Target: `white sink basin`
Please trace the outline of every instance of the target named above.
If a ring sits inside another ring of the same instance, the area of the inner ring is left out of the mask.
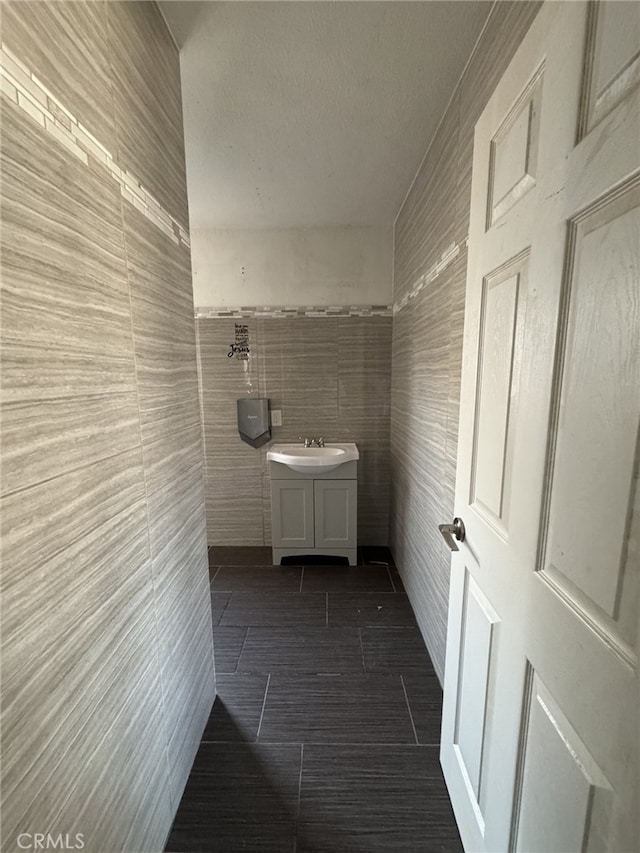
[[[315,474],[326,473],[336,469],[343,463],[359,459],[358,449],[354,443],[334,443],[321,447],[306,447],[301,444],[274,444],[267,453],[268,460],[285,464],[294,471],[305,474]]]

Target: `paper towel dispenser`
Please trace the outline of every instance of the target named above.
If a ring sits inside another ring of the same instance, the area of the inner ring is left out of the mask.
[[[240,438],[245,442],[256,448],[261,446],[271,439],[271,433],[269,421],[269,398],[244,398],[237,400],[237,419]]]

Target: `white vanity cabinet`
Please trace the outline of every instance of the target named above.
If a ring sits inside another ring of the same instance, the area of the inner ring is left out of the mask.
[[[318,555],[347,557],[351,566],[357,564],[357,461],[350,461],[327,473],[301,474],[278,462],[270,462],[271,484],[273,563],[279,565],[282,558],[309,555]]]

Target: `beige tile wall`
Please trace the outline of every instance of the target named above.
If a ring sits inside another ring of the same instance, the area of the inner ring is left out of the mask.
[[[3,3],[2,188],[2,660],[3,850],[15,851],[18,833],[83,833],[86,852],[161,850],[184,786],[214,694],[214,685],[202,470],[202,446],[186,211],[178,58],[155,4],[145,3]]]
[[[269,466],[266,457],[267,445],[257,450],[242,442],[237,434],[236,400],[244,396],[269,397],[272,408],[282,410],[283,426],[272,428],[273,441],[297,441],[299,436],[324,437],[326,441],[356,441],[361,455],[358,468],[359,489],[358,536],[360,544],[387,544],[388,519],[391,338],[391,316],[349,316],[345,310],[344,315],[316,316],[218,318],[197,319],[202,383],[207,477],[206,488],[208,544],[241,545],[271,545],[271,520]],[[235,334],[235,323],[247,323],[252,344],[249,362],[226,357]]]
[[[474,126],[491,93],[538,10],[539,2],[501,2],[494,5],[484,32],[460,82],[395,224],[393,349],[392,362],[390,543],[438,674],[442,680],[444,670],[450,558],[436,525],[453,517],[466,267],[466,240],[468,232]]]

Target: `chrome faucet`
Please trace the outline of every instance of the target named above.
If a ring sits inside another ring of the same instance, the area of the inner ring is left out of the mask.
[[[313,438],[306,438],[302,439],[302,437],[298,436],[299,439],[304,441],[305,448],[314,447],[319,447],[321,448],[325,446],[324,440],[322,437],[317,439]]]

